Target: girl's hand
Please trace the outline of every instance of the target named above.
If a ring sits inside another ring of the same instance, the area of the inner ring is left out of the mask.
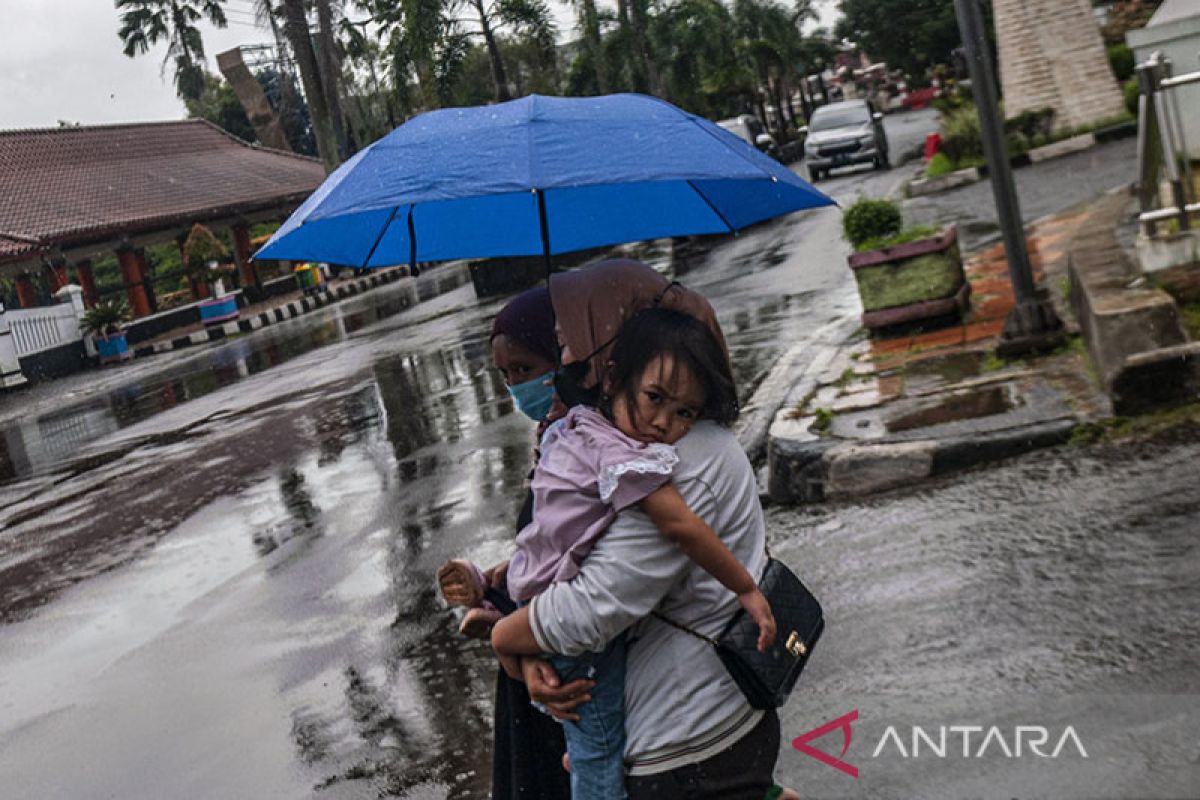
[[[758,652],[765,652],[774,642],[776,635],[776,623],[768,602],[760,589],[756,588],[754,590],[738,595],[738,600],[747,613],[760,629],[760,633],[757,644]]]

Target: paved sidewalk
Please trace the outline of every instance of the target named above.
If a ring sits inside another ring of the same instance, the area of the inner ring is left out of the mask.
[[[1079,423],[1111,416],[1111,406],[1089,373],[1090,365],[1065,302],[1067,252],[1072,232],[1097,215],[1112,214],[1113,203],[1096,202],[1034,223],[1029,229],[1028,244],[1037,282],[1049,289],[1073,336],[1058,352],[1029,361],[1002,361],[993,353],[1006,316],[1014,303],[1002,243],[969,255],[963,265],[972,290],[972,307],[960,322],[933,330],[870,338],[860,330],[801,378],[775,416],[768,433],[769,495],[780,502],[810,501],[867,494],[906,485],[937,474],[1067,441]]]

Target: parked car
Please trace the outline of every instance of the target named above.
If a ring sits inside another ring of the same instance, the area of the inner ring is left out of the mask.
[[[856,164],[871,163],[879,170],[890,166],[888,141],[883,125],[883,115],[875,110],[869,101],[853,100],[822,106],[814,111],[807,126],[800,131],[807,134],[804,150],[810,181],[817,182],[834,168]]]
[[[733,133],[765,153],[777,159],[781,156],[778,144],[755,116],[744,114],[737,117],[718,121],[717,125]]]

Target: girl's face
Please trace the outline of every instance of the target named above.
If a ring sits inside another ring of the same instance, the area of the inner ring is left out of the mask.
[[[686,435],[694,421],[698,419],[706,400],[703,388],[690,369],[676,362],[671,355],[661,355],[650,361],[640,377],[635,380],[630,395],[613,398],[612,409],[614,425],[626,435],[640,442],[674,444]]]
[[[513,386],[527,382],[554,370],[556,365],[542,356],[529,350],[518,342],[503,334],[498,334],[492,340],[492,350],[493,362],[503,377],[506,385]]]

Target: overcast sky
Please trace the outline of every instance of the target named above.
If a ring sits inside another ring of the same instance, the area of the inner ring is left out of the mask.
[[[111,0],[0,0],[4,23],[0,27],[0,129],[54,127],[62,120],[87,124],[178,119],[186,115],[182,103],[175,97],[170,70],[162,72],[165,44],[161,44],[147,54],[131,59],[123,55],[118,35],[118,15]],[[252,0],[227,0],[229,27],[219,30],[202,26],[209,68],[216,70],[215,54],[239,45],[270,42],[270,33],[253,26]],[[573,16],[568,5],[560,0],[549,0],[559,24],[560,38],[573,36]],[[824,26],[833,24],[835,0],[821,0]]]

